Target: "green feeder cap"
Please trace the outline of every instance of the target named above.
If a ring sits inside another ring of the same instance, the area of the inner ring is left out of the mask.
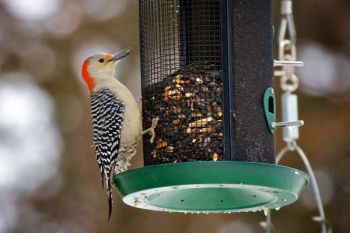
[[[127,171],[114,176],[114,183],[122,196],[125,203],[131,206],[151,210],[174,212],[219,213],[239,212],[256,211],[270,209],[275,209],[295,202],[298,198],[300,193],[308,182],[309,178],[307,174],[303,172],[292,168],[270,164],[232,161],[208,162],[203,161],[201,162],[190,162],[155,165],[145,167]]]

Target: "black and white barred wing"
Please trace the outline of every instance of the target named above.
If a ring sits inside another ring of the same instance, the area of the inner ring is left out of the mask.
[[[98,166],[101,172],[102,186],[105,181],[107,187],[110,186],[110,178],[112,170],[114,167],[120,146],[121,130],[123,123],[124,112],[125,108],[123,104],[118,100],[114,94],[107,89],[102,89],[92,94],[91,99],[92,116],[93,120],[94,141],[94,145]]]
[[[121,135],[121,130],[123,122],[125,108],[123,104],[118,100],[114,94],[107,89],[102,89],[93,93],[91,97],[92,118],[93,118],[94,145],[98,167],[101,173],[102,182],[102,186],[106,185],[107,191],[109,209],[108,210],[108,219],[110,219],[112,211],[112,199],[111,178],[111,174],[113,171],[119,151]]]

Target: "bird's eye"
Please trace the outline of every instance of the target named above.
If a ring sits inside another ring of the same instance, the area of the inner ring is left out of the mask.
[[[104,61],[103,57],[102,59],[101,57],[98,61],[101,63],[105,62]]]

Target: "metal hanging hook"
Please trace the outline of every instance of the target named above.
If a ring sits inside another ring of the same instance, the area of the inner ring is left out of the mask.
[[[296,44],[296,32],[293,15],[292,4],[292,0],[282,0],[281,5],[281,24],[280,24],[278,40],[281,41],[285,40],[287,37],[287,30],[289,35],[289,39],[291,43],[290,45],[292,46]]]
[[[282,66],[282,70],[275,70],[275,76],[281,76],[281,89],[284,91],[292,92],[297,89],[299,84],[298,79],[295,73],[295,67],[303,66],[303,61],[296,61],[297,58],[296,53],[296,33],[293,15],[292,6],[292,0],[282,0],[281,5],[281,21],[279,30],[278,41],[278,48],[279,46],[278,55],[279,61],[274,61],[274,66]]]
[[[283,68],[274,72],[275,77],[281,77],[281,88],[283,92],[282,99],[282,122],[272,122],[272,128],[283,128],[283,139],[287,145],[277,154],[276,163],[277,165],[285,154],[290,151],[295,151],[302,160],[311,178],[311,182],[319,212],[319,216],[313,218],[314,221],[318,221],[321,225],[321,233],[332,233],[332,228],[328,220],[326,219],[320,194],[317,182],[313,170],[305,153],[297,143],[297,139],[299,138],[299,126],[303,125],[304,121],[298,120],[298,112],[297,95],[293,92],[297,90],[298,86],[298,78],[295,73],[295,67],[303,66],[303,61],[297,61],[296,46],[296,32],[293,15],[292,6],[292,0],[281,0],[281,22],[278,37],[278,61],[274,60],[274,67],[281,67]],[[275,232],[271,218],[271,211],[268,211],[266,217],[266,221],[260,223],[266,233],[273,233]]]

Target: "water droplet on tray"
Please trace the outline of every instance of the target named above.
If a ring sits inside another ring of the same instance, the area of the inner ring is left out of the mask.
[[[263,211],[265,216],[267,216],[269,212],[269,209],[265,207],[263,207]]]

